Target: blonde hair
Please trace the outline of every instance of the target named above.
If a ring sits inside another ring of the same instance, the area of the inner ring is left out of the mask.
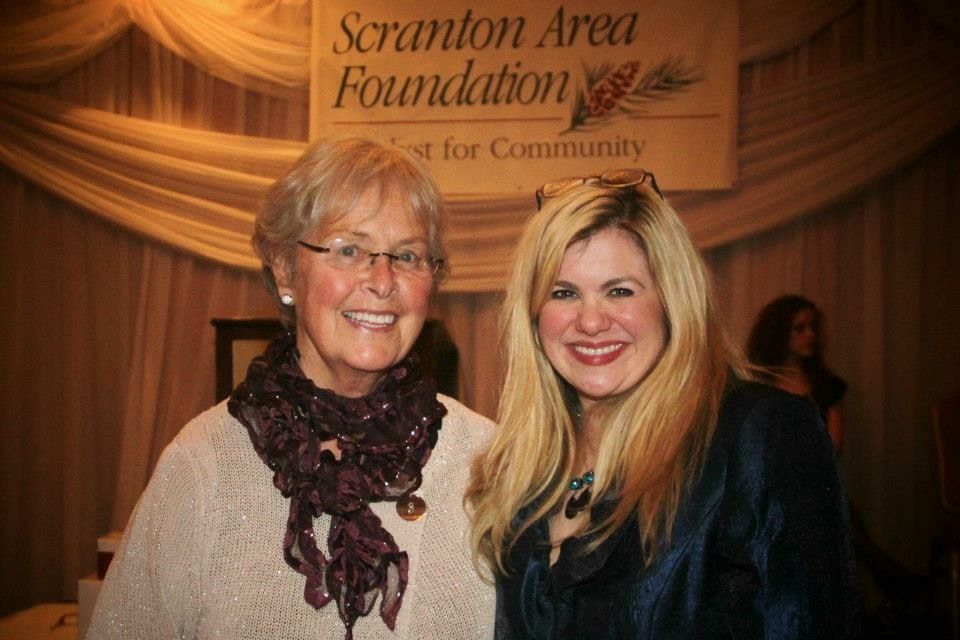
[[[518,245],[501,317],[502,340],[506,355],[506,375],[498,413],[500,428],[487,453],[475,461],[465,501],[473,513],[472,545],[476,561],[483,560],[494,572],[506,573],[505,558],[513,541],[527,528],[556,509],[566,495],[575,459],[575,426],[571,416],[571,399],[575,393],[554,371],[539,344],[536,324],[538,313],[549,297],[567,247],[608,228],[620,229],[632,235],[647,258],[664,309],[667,343],[655,366],[632,390],[598,404],[603,433],[597,455],[593,496],[616,497],[614,508],[603,521],[591,524],[594,548],[632,517],[638,522],[643,553],[648,564],[669,538],[682,494],[697,474],[712,437],[720,403],[730,373],[748,378],[743,356],[728,337],[717,316],[705,265],[675,211],[647,185],[619,189],[586,183],[549,200],[529,222]],[[519,511],[532,506],[518,522],[514,521]]]
[[[400,148],[385,146],[371,139],[353,137],[321,139],[312,144],[287,172],[274,183],[266,194],[264,205],[257,216],[251,244],[263,264],[264,281],[290,325],[294,321],[293,308],[279,304],[275,273],[276,269],[293,269],[293,255],[298,241],[315,228],[334,224],[353,209],[361,197],[371,189],[377,189],[382,201],[394,192],[406,200],[415,216],[426,230],[430,255],[445,261],[434,278],[435,284],[441,283],[448,273],[443,237],[445,213],[439,189],[425,166]]]

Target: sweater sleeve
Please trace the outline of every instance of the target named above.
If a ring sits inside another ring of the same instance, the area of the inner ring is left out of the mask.
[[[762,399],[750,412],[731,443],[723,509],[722,547],[731,566],[740,566],[738,584],[728,584],[729,593],[741,595],[728,610],[733,616],[729,626],[733,637],[761,637],[768,640],[849,638],[857,636],[856,583],[846,507],[830,444],[811,405],[782,393]]]
[[[132,638],[151,639],[194,638],[197,630],[202,552],[200,530],[206,509],[198,466],[176,439],[165,450],[147,487],[134,510],[117,553],[112,561],[99,595],[87,635],[88,640]]]

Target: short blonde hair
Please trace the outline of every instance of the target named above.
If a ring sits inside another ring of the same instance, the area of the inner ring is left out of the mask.
[[[445,260],[435,277],[435,283],[441,282],[448,273],[444,240],[445,213],[439,189],[425,166],[400,148],[385,146],[371,139],[354,137],[321,139],[311,145],[286,173],[275,182],[266,194],[264,205],[256,219],[251,245],[263,264],[263,275],[268,288],[279,304],[275,273],[276,268],[293,268],[297,242],[313,229],[330,225],[351,211],[363,195],[372,188],[378,189],[380,198],[385,199],[392,193],[398,194],[408,202],[411,210],[427,231],[428,246],[432,257]],[[293,323],[293,309],[280,304],[286,322]]]
[[[599,532],[595,546],[631,518],[638,520],[644,557],[649,561],[669,537],[682,493],[697,472],[712,435],[729,371],[747,377],[743,357],[730,340],[717,317],[705,265],[675,211],[646,184],[618,188],[586,183],[547,200],[542,210],[529,221],[518,246],[504,302],[501,327],[507,368],[498,414],[499,430],[486,455],[476,460],[465,500],[474,513],[472,540],[475,555],[495,571],[506,572],[504,559],[513,540],[525,529],[560,505],[573,472],[575,428],[571,415],[576,392],[556,374],[538,342],[537,317],[550,294],[568,246],[611,227],[630,233],[647,258],[664,310],[667,342],[659,361],[632,390],[599,403],[603,434],[597,456],[595,496],[618,496],[610,517],[591,528]],[[513,521],[519,510],[536,505],[519,524]]]

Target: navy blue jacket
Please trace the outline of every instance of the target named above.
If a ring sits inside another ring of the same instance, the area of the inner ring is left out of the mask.
[[[671,539],[649,567],[644,568],[635,521],[619,530],[594,552],[583,555],[584,539],[567,539],[556,564],[550,568],[547,521],[539,521],[517,540],[507,560],[511,575],[498,578],[496,640],[640,639],[649,640],[711,639],[842,639],[858,637],[858,613],[855,571],[845,500],[840,487],[831,445],[814,407],[809,401],[760,384],[744,383],[728,391],[701,474],[681,503]]]

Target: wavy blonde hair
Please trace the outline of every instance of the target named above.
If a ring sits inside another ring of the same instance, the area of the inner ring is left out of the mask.
[[[717,315],[706,267],[676,212],[647,185],[619,189],[586,183],[549,200],[529,222],[517,248],[501,316],[501,337],[506,357],[506,375],[498,412],[499,429],[487,452],[475,461],[465,499],[473,517],[472,545],[476,562],[482,561],[496,573],[506,573],[505,558],[513,541],[527,528],[556,509],[565,497],[575,461],[575,424],[571,416],[575,392],[556,374],[538,342],[537,317],[553,288],[566,248],[607,228],[620,229],[634,237],[647,258],[664,310],[667,339],[662,355],[648,374],[631,390],[597,404],[603,429],[595,466],[594,496],[615,496],[615,506],[607,519],[590,525],[589,530],[597,533],[593,548],[633,517],[638,521],[644,558],[649,563],[670,536],[681,496],[697,474],[713,434],[719,407],[729,376],[749,377],[742,353],[728,337]],[[519,511],[532,504],[537,504],[521,521],[514,521]]]

